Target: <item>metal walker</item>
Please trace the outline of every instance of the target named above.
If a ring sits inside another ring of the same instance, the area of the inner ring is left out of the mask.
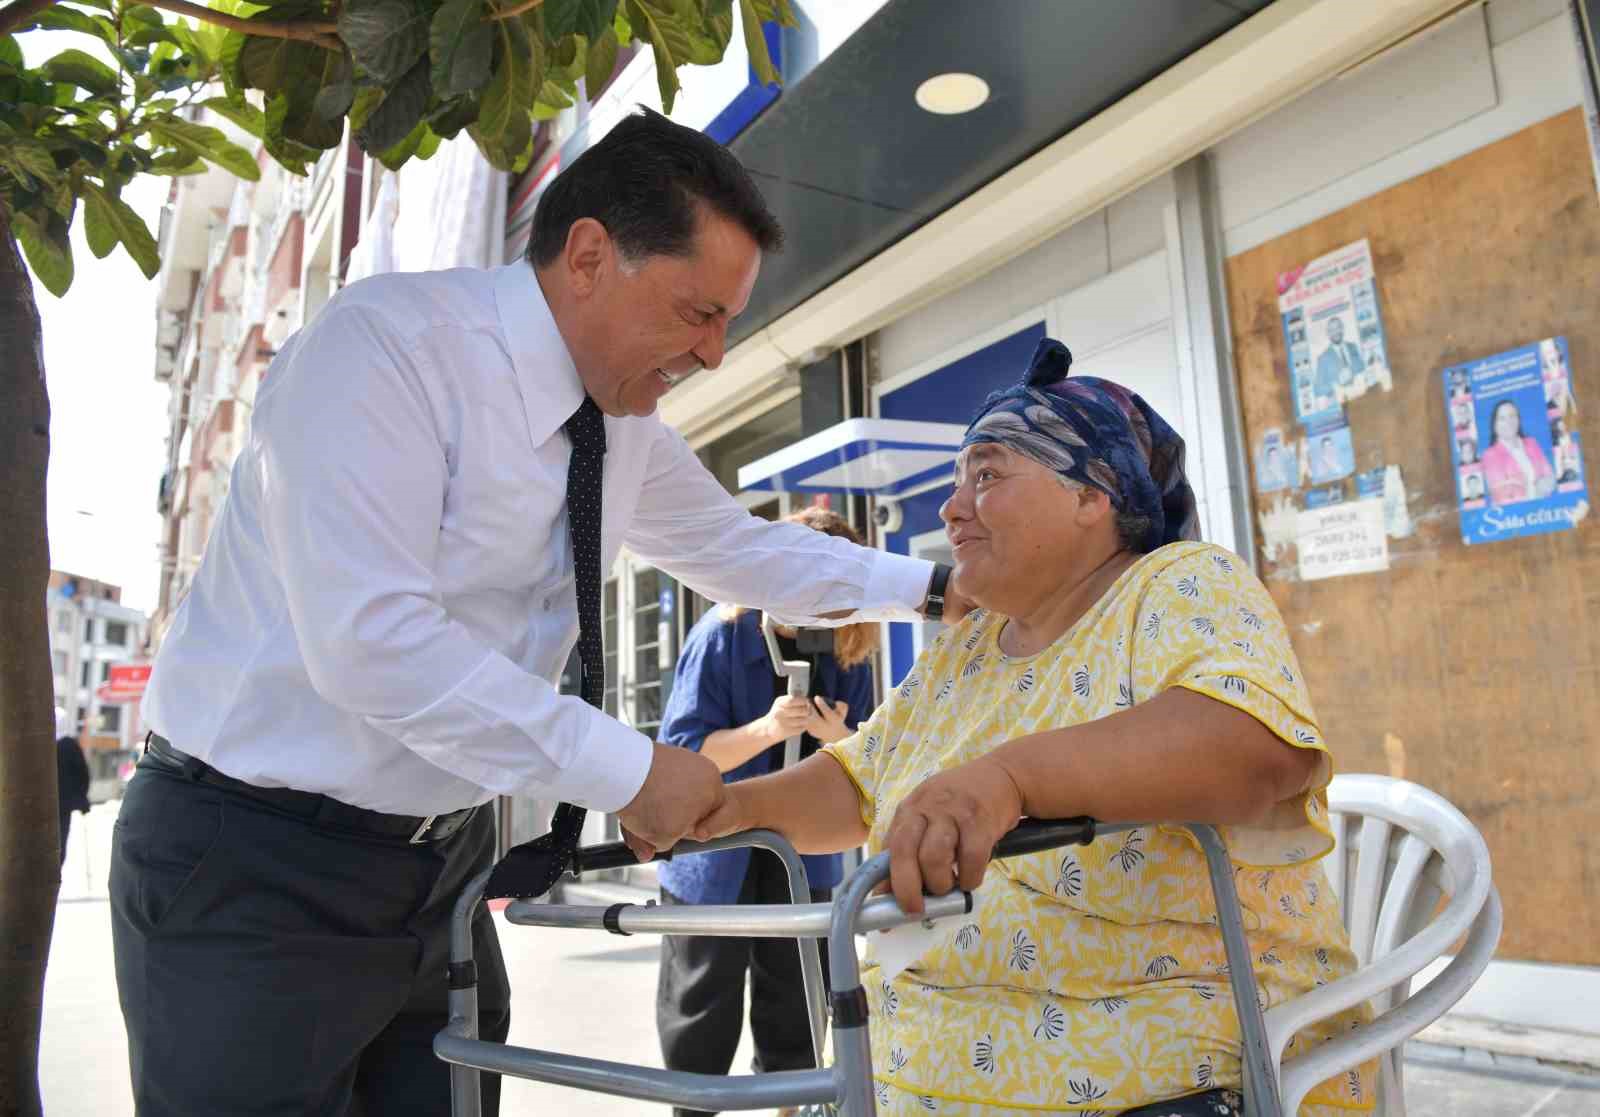
[[[515,925],[604,930],[623,935],[644,934],[797,938],[819,1069],[725,1076],[672,1071],[478,1040],[477,990],[470,926],[490,873],[476,876],[459,899],[452,919],[449,1004],[450,1022],[435,1038],[434,1053],[451,1065],[452,1117],[481,1117],[479,1072],[487,1071],[621,1097],[703,1110],[732,1111],[797,1106],[830,1106],[842,1117],[871,1117],[875,1112],[866,994],[861,985],[854,935],[969,913],[973,898],[960,890],[927,899],[923,915],[905,915],[892,896],[868,897],[890,872],[887,852],[868,859],[840,885],[831,904],[812,903],[804,866],[793,846],[775,832],[755,830],[704,843],[685,842],[657,858],[746,847],[770,850],[786,865],[793,904],[784,905],[639,905],[585,906],[516,901],[507,906],[505,917]],[[1281,1105],[1231,864],[1220,836],[1211,825],[1189,825],[1206,858],[1241,1032],[1244,1110],[1248,1117],[1281,1117]],[[996,845],[994,860],[1092,841],[1098,836],[1134,829],[1137,824],[1101,824],[1087,818],[1058,821],[1026,820]],[[635,856],[621,841],[578,849],[574,871],[578,874],[636,864]],[[834,992],[824,999],[818,940],[827,938]],[[824,1042],[829,1025],[833,1030],[834,1065],[823,1067]]]

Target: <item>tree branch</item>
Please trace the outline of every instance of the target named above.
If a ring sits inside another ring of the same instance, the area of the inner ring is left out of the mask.
[[[251,35],[307,41],[332,51],[342,50],[342,45],[337,38],[337,23],[322,21],[298,21],[274,22],[240,18],[187,0],[140,0],[143,3]]]
[[[507,9],[496,9],[487,17],[487,21],[499,21],[511,18],[541,6],[544,0],[520,0],[520,2]]]
[[[17,0],[0,11],[0,35],[7,34],[28,21],[41,11],[51,5],[55,0]]]

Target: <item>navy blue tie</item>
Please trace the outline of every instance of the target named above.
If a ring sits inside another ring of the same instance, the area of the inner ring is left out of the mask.
[[[580,694],[594,707],[601,708],[604,690],[604,653],[601,626],[601,524],[603,467],[606,442],[603,413],[588,396],[564,425],[572,447],[567,486],[568,525],[572,549],[579,620]],[[485,899],[538,897],[545,894],[572,862],[586,816],[586,808],[561,802],[553,814],[550,832],[510,850],[494,869],[486,887]]]

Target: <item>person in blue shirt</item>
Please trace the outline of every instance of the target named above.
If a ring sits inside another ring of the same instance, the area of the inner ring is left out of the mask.
[[[834,652],[804,656],[798,651],[793,630],[778,629],[783,659],[811,658],[811,697],[787,697],[787,680],[776,675],[757,611],[723,606],[705,614],[686,637],[660,730],[662,742],[699,751],[715,762],[728,783],[768,773],[782,767],[785,741],[803,733],[802,756],[848,736],[873,712],[875,691],[869,657],[877,645],[878,626],[867,623],[834,628]],[[665,1064],[670,1069],[720,1075],[728,1073],[743,1031],[746,970],[751,976],[750,1018],[757,1072],[811,1068],[814,1061],[797,946],[794,940],[664,936],[657,998],[657,1023]],[[787,876],[777,858],[766,851],[740,850],[676,857],[658,867],[663,904],[789,903]],[[843,873],[840,855],[804,856],[813,901],[825,901]],[[841,516],[823,508],[807,508],[787,518],[826,533],[862,542]],[[675,1117],[694,1117],[699,1111],[678,1108]]]

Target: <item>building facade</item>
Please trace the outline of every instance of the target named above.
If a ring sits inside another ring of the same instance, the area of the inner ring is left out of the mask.
[[[949,486],[949,437],[988,390],[1015,382],[1040,335],[1065,340],[1079,370],[1138,389],[1185,435],[1206,537],[1249,558],[1283,608],[1342,768],[1414,777],[1458,803],[1489,837],[1508,916],[1501,963],[1481,985],[1473,1011],[1521,1023],[1593,1030],[1561,994],[1600,987],[1600,867],[1580,840],[1600,796],[1600,669],[1589,641],[1600,544],[1587,522],[1584,377],[1600,364],[1600,198],[1596,189],[1596,0],[1033,0],[1005,6],[819,2],[802,4],[802,27],[768,38],[786,76],[781,92],[754,83],[737,42],[722,66],[687,72],[676,118],[726,141],[758,177],[789,232],[789,251],[769,262],[720,371],[691,379],[664,400],[662,413],[747,507],[773,517],[814,499],[843,507],[880,547],[939,557],[938,505]],[[625,553],[606,584],[607,710],[648,733],[658,725],[682,636],[708,603]],[[244,420],[216,417],[203,339],[174,352],[174,456],[162,497],[171,502],[171,608],[219,498],[213,452]],[[503,260],[520,256],[542,187],[635,103],[656,104],[652,56],[627,58],[601,95],[544,124],[531,168],[506,190]],[[1472,488],[1497,481],[1477,446],[1489,446],[1499,399],[1539,388],[1493,378],[1529,353],[1544,363],[1548,410],[1524,432],[1550,460],[1550,493],[1509,512]],[[233,245],[231,227],[212,229],[189,279],[162,287],[183,338],[195,336],[210,272]],[[500,808],[506,844],[540,833],[550,804],[510,799]],[[890,625],[882,682],[907,671],[924,633]],[[912,424],[913,453],[869,445],[872,422]],[[978,76],[985,95],[964,107],[940,100],[943,77]],[[229,209],[197,183],[190,209]],[[1477,390],[1460,406],[1447,371]],[[369,178],[360,220],[379,202]],[[590,840],[615,831],[596,817]]]
[[[262,177],[247,183],[210,164],[202,174],[175,178],[160,220],[162,267],[157,279],[158,330],[155,378],[171,387],[167,467],[158,484],[157,504],[164,523],[159,548],[162,570],[153,628],[157,646],[197,569],[213,522],[227,495],[231,466],[240,449],[260,379],[279,346],[336,292],[355,244],[366,172],[365,156],[348,141],[322,155],[307,177],[292,176],[268,157],[258,142],[219,118],[203,113],[204,123],[227,130],[235,141],[256,150]]]
[[[120,603],[121,588],[61,571],[51,571],[47,592],[47,607],[52,657],[57,734],[77,737],[90,765],[92,799],[97,802],[120,794],[120,771],[133,758],[142,734],[137,706],[109,693],[113,669],[144,662],[149,624],[145,613]]]

